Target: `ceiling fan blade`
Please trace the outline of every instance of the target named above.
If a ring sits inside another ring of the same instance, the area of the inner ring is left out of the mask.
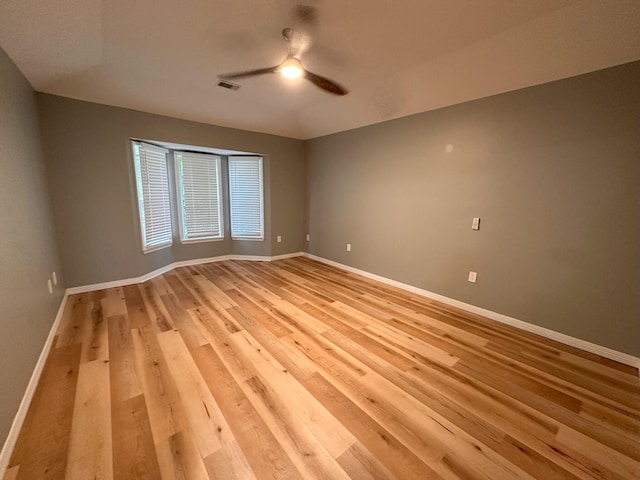
[[[345,88],[334,82],[328,79],[313,73],[305,69],[304,77],[313,83],[320,88],[330,93],[337,95],[345,95],[349,92]]]
[[[269,67],[265,68],[250,70],[219,75],[219,78],[227,80],[231,80],[253,76],[261,75],[275,72],[279,66]]]

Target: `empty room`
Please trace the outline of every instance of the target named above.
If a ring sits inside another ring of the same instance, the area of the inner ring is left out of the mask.
[[[1,0],[0,13],[0,480],[74,479],[226,480],[275,479],[640,479],[640,0],[245,0],[241,1]]]

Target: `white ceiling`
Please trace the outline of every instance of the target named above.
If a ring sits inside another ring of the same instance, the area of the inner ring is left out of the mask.
[[[226,0],[0,0],[0,45],[38,91],[202,122],[306,139],[592,71],[640,59],[640,0]],[[288,52],[280,32],[286,26],[306,28],[315,42],[301,59],[308,69],[346,86],[351,92],[343,98],[327,94],[303,79],[289,80],[274,74],[237,81],[243,86],[236,92],[216,87],[219,73],[278,65]],[[293,13],[296,3],[316,7],[316,24],[303,24]]]

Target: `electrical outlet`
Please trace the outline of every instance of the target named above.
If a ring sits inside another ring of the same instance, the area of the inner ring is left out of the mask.
[[[352,244],[348,243],[346,245],[346,251],[349,252],[351,251],[351,245]]]
[[[476,283],[477,279],[477,272],[470,271],[468,277],[468,281],[472,283]]]
[[[50,279],[47,280],[47,285],[49,294],[51,294],[53,293],[53,289],[52,280]]]
[[[282,238],[279,234],[276,239],[277,241],[277,243],[281,243],[282,242]]]
[[[58,282],[56,272],[52,272],[52,277],[54,286],[55,284],[56,286]]]
[[[306,240],[307,242],[310,241],[310,234],[306,234]]]
[[[480,222],[480,218],[478,217],[474,217],[472,223],[472,230],[479,230]]]

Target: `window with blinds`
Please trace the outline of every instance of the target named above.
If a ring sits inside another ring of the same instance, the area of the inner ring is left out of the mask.
[[[259,157],[229,157],[228,163],[229,167],[229,187],[230,205],[231,235],[233,239],[264,240],[263,199],[263,159]]]
[[[223,238],[221,203],[220,168],[220,157],[215,155],[175,151],[174,156],[178,189],[178,196],[181,238],[182,243],[203,241],[218,240]]]
[[[133,142],[133,146],[139,213],[142,241],[142,248],[145,253],[172,245],[172,232],[171,213],[167,164],[167,150],[156,146],[139,142]]]

